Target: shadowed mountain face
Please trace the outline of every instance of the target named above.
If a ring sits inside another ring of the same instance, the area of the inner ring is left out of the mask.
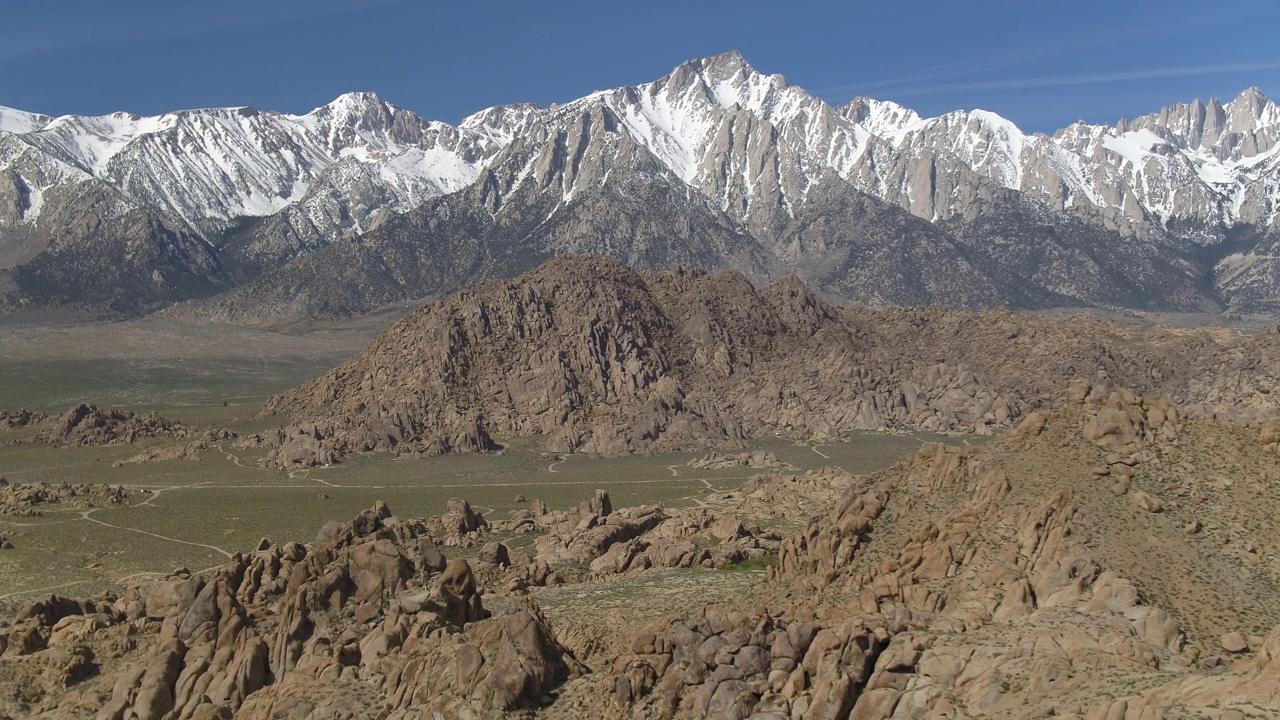
[[[586,252],[607,254],[640,269],[686,264],[708,270],[734,269],[761,284],[793,273],[826,293],[872,305],[944,304],[958,308],[1086,306],[1187,311],[1269,311],[1280,289],[1274,230],[1280,187],[1280,108],[1254,88],[1232,101],[1180,105],[1112,127],[1076,124],[1051,135],[1028,135],[995,114],[973,110],[928,119],[893,103],[864,99],[836,108],[730,54],[687,62],[656,82],[604,91],[553,108],[519,105],[487,109],[454,126],[425,120],[368,93],[350,94],[301,117],[244,108],[185,111],[160,116],[46,117],[0,107],[0,282],[10,307],[64,305],[120,316],[199,298],[174,312],[251,321],[360,312],[390,301],[442,295],[475,282],[513,276],[553,256]]]
[[[1173,397],[1199,413],[1251,424],[1274,416],[1278,406],[1263,390],[1280,375],[1280,350],[1275,329],[1247,337],[1225,332],[1145,329],[1087,316],[1057,318],[1009,311],[878,310],[830,305],[793,277],[757,290],[742,274],[684,270],[638,272],[606,256],[568,256],[552,260],[514,280],[487,282],[426,306],[391,327],[357,357],[312,382],[272,399],[267,410],[293,418],[295,426],[262,441],[281,465],[325,462],[348,453],[376,450],[407,454],[493,450],[503,438],[538,436],[549,450],[610,455],[719,447],[770,434],[821,441],[859,430],[894,428],[943,432],[990,432],[1050,404],[1071,381],[1112,383]]]

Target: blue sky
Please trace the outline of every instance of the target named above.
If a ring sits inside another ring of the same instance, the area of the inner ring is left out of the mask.
[[[835,105],[859,94],[898,101],[928,115],[977,106],[1001,113],[1028,130],[1049,131],[1078,119],[1102,123],[1157,110],[1163,105],[1213,96],[1229,99],[1251,84],[1280,97],[1280,2],[1265,0],[1074,2],[974,0],[853,2],[718,0],[611,2],[474,0],[448,3],[394,0],[0,0],[0,105],[53,114],[129,111],[147,115],[189,107],[244,105],[302,113],[348,91],[369,90],[429,118],[452,122],[489,105],[512,102],[561,103],[594,90],[656,79],[686,59],[737,49],[760,71],[778,73]]]

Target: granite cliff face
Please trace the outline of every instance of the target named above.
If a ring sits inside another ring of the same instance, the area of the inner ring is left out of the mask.
[[[267,410],[293,426],[258,441],[273,450],[276,465],[325,463],[349,453],[368,451],[433,454],[493,450],[506,438],[537,436],[549,451],[610,455],[734,446],[763,435],[829,440],[857,430],[890,429],[988,433],[1010,426],[1031,411],[1055,405],[1062,386],[1074,381],[1110,383],[1173,397],[1203,415],[1257,424],[1280,410],[1266,389],[1280,374],[1280,353],[1274,329],[1248,337],[1217,331],[1170,331],[1129,326],[1086,315],[1060,318],[1008,311],[876,310],[827,304],[794,277],[757,290],[743,275],[685,270],[639,273],[608,257],[574,256],[557,259],[513,280],[483,284],[426,306],[389,328],[362,353],[328,374],[269,401]]]
[[[1076,124],[1050,135],[1029,135],[995,114],[973,110],[928,119],[893,103],[860,98],[836,108],[731,53],[685,63],[653,83],[602,91],[560,106],[513,105],[484,110],[454,126],[426,120],[368,93],[352,93],[302,116],[242,108],[183,111],[148,118],[126,115],[54,118],[0,108],[0,279],[10,307],[68,305],[127,315],[193,299],[178,312],[246,321],[359,312],[393,301],[446,294],[478,281],[511,277],[556,255],[606,253],[640,269],[689,264],[708,270],[734,269],[762,283],[794,273],[831,294],[873,305],[945,304],[962,308],[1092,306],[1172,310],[1271,311],[1279,283],[1273,250],[1280,183],[1280,109],[1254,87],[1228,103],[1198,101],[1110,126]]]

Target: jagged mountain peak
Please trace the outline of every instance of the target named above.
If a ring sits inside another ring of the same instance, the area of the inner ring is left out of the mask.
[[[675,77],[694,75],[713,80],[719,80],[739,78],[747,78],[764,75],[754,68],[738,50],[731,50],[717,55],[692,59],[678,65],[668,76]]]
[[[1272,103],[1271,99],[1257,86],[1251,86],[1241,91],[1233,102],[1238,103],[1242,101],[1248,103],[1257,104]]]
[[[735,108],[746,109],[763,116],[774,115],[776,105],[783,97],[820,102],[799,88],[792,87],[781,74],[764,74],[748,63],[739,51],[734,50],[715,56],[690,60],[676,67],[671,73],[653,82],[636,86],[637,90],[654,95],[662,94],[670,98],[690,94],[713,103],[726,110]]]
[[[760,71],[750,64],[737,49],[722,54],[685,63],[690,67],[696,68],[704,82],[712,86],[726,84],[745,84],[749,85],[767,83],[779,89],[785,89],[790,86],[782,74],[767,74]]]
[[[491,107],[464,118],[459,124],[459,129],[481,138],[487,150],[494,152],[508,145],[518,136],[526,131],[545,112],[544,108],[532,103],[517,103]]]
[[[1178,103],[1132,120],[1120,120],[1116,126],[1119,133],[1140,129],[1147,129],[1165,136],[1179,147],[1193,151],[1205,151],[1224,160],[1239,160],[1269,149],[1270,143],[1265,141],[1262,148],[1253,143],[1238,149],[1239,135],[1272,130],[1280,131],[1280,108],[1257,87],[1249,87],[1225,104],[1215,97],[1206,102],[1197,99],[1189,103]]]
[[[914,110],[894,102],[859,96],[836,108],[837,112],[850,121],[867,129],[871,134],[884,139],[889,139],[922,121],[921,116]]]
[[[321,106],[308,113],[306,117],[330,118],[332,122],[353,126],[364,124],[368,125],[373,121],[380,124],[388,121],[397,114],[409,112],[384,101],[377,93],[365,91],[343,93],[329,103]]]
[[[346,149],[364,147],[397,150],[396,145],[416,144],[430,128],[453,129],[443,123],[430,123],[414,113],[389,103],[373,92],[353,92],[347,93],[301,117],[291,118],[307,126],[314,126],[317,131],[327,136],[326,141],[330,151],[341,154]]]
[[[1242,91],[1227,107],[1229,129],[1234,132],[1241,132],[1280,124],[1280,114],[1275,103],[1257,87],[1253,86]]]
[[[479,130],[495,126],[524,122],[526,118],[545,110],[542,106],[532,103],[513,103],[490,107],[468,116],[459,123],[459,127],[474,130]]]
[[[329,103],[316,109],[327,108],[337,108],[357,106],[382,106],[389,105],[376,91],[350,91],[342,94]]]

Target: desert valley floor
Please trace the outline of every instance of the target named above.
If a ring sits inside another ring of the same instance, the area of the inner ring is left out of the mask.
[[[685,464],[703,452],[613,458],[561,457],[537,451],[532,440],[516,438],[503,453],[396,459],[384,453],[353,457],[335,466],[286,472],[258,465],[262,451],[235,449],[230,442],[220,442],[193,461],[122,462],[165,440],[105,446],[69,447],[11,443],[35,433],[35,429],[0,430],[0,476],[14,483],[105,484],[125,487],[129,500],[117,506],[52,508],[39,517],[0,517],[0,529],[22,550],[0,557],[0,601],[28,599],[52,592],[87,594],[132,580],[161,576],[177,568],[203,569],[222,564],[232,553],[254,547],[263,536],[280,543],[311,540],[326,520],[349,518],[379,499],[409,518],[443,513],[449,498],[464,497],[483,514],[500,518],[526,504],[513,502],[516,495],[542,499],[551,507],[574,506],[604,488],[619,507],[652,503],[687,505],[707,491],[730,489],[760,471],[748,468],[697,470]],[[329,323],[294,332],[255,331],[218,326],[194,327],[154,320],[106,325],[76,325],[57,330],[10,328],[0,340],[6,361],[0,363],[0,393],[5,409],[25,408],[55,415],[82,401],[152,413],[198,428],[222,428],[246,435],[278,424],[277,420],[255,418],[267,398],[318,375],[360,349],[388,318],[379,315],[358,323]],[[837,465],[859,475],[882,469],[927,441],[947,439],[925,433],[862,433],[819,448],[780,439],[757,443],[782,461],[804,470]],[[982,442],[986,438],[974,437],[949,442]]]
[[[221,565],[232,553],[254,547],[263,536],[274,542],[309,541],[327,520],[350,518],[379,499],[407,517],[443,514],[448,499],[463,496],[482,514],[496,519],[527,505],[513,498],[541,499],[552,507],[572,507],[603,488],[618,507],[653,503],[686,507],[709,491],[733,489],[760,470],[750,468],[694,469],[686,463],[706,453],[678,453],[610,458],[553,455],[537,450],[530,439],[508,440],[500,453],[397,459],[385,453],[355,456],[333,466],[284,471],[259,465],[262,450],[235,448],[230,441],[217,443],[193,461],[179,459],[136,463],[125,462],[151,446],[165,446],[163,439],[104,446],[68,447],[11,443],[34,434],[34,429],[0,431],[0,474],[12,483],[105,484],[124,487],[128,499],[118,506],[47,508],[40,517],[0,517],[0,528],[20,550],[0,556],[0,601],[25,600],[52,592],[86,594],[185,567],[196,571]],[[197,360],[147,359],[28,361],[0,364],[0,397],[19,399],[11,405],[56,414],[81,401],[151,412],[198,428],[217,427],[246,435],[279,423],[254,417],[267,398],[329,368],[333,357],[285,357],[270,361],[230,358]],[[948,438],[929,434],[864,432],[820,447],[776,438],[752,444],[802,471],[834,465],[860,475],[883,469],[928,441],[984,442],[986,438]]]

